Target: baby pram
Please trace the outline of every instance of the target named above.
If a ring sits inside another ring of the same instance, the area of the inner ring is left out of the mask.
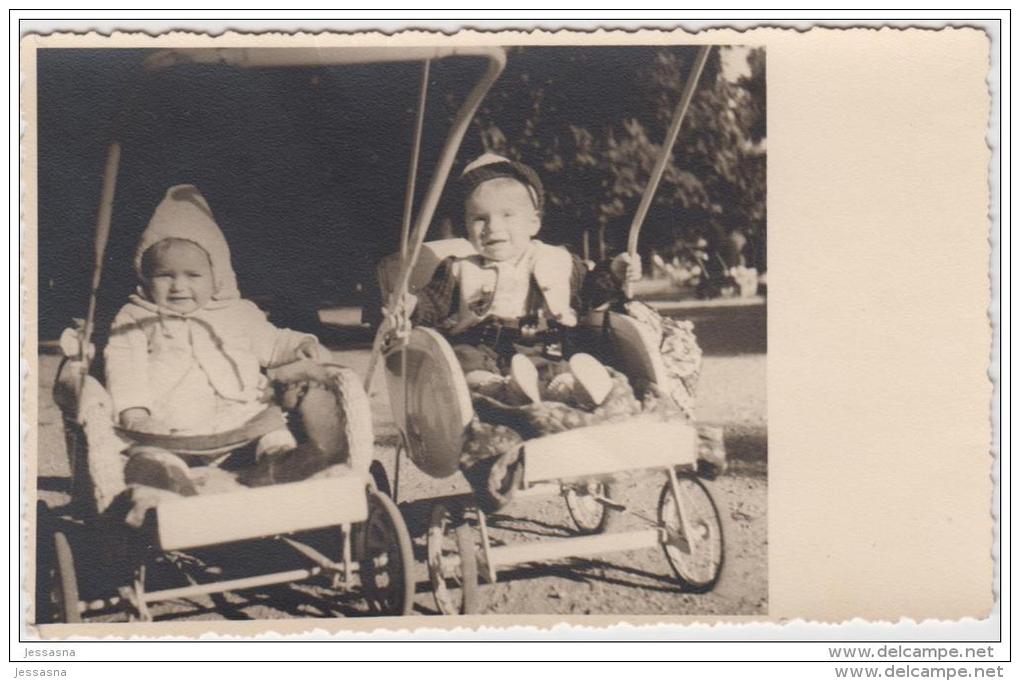
[[[620,422],[598,424],[524,441],[520,462],[523,472],[512,491],[515,499],[544,495],[562,495],[580,536],[495,546],[491,540],[485,512],[471,493],[432,499],[427,540],[428,569],[438,609],[445,614],[474,613],[479,607],[478,576],[495,583],[499,567],[661,545],[679,583],[692,592],[710,591],[720,577],[725,553],[720,519],[707,484],[697,475],[698,434],[693,424],[681,419],[662,419],[653,415]],[[465,444],[476,411],[461,368],[448,341],[434,329],[415,326],[384,351],[389,400],[400,437],[397,465],[403,454],[428,475],[441,479],[458,473]],[[589,315],[581,325],[578,350],[589,351],[627,376],[633,386],[665,385],[667,380],[657,341],[639,322],[624,314],[602,310]],[[641,517],[648,529],[609,533],[611,515],[629,510],[611,496],[614,476],[637,471],[656,473],[664,477],[655,519]],[[464,255],[472,248],[465,240],[453,239],[426,243],[408,279],[411,293],[427,283],[439,262],[449,255]],[[396,258],[380,266],[380,278],[385,294],[394,277]]]
[[[51,544],[40,547],[41,578],[50,582],[37,585],[41,610],[41,616],[74,623],[91,612],[126,611],[129,617],[149,620],[151,603],[246,590],[326,576],[335,591],[360,590],[367,600],[365,613],[399,615],[410,611],[413,594],[413,560],[408,532],[392,500],[375,489],[367,472],[373,445],[371,417],[360,380],[351,370],[333,365],[318,365],[315,372],[336,399],[332,427],[342,439],[346,457],[303,480],[250,488],[237,482],[245,468],[231,469],[213,464],[191,468],[198,495],[184,496],[127,486],[124,481],[125,447],[139,439],[115,427],[110,395],[73,352],[63,361],[55,385],[55,398],[62,412],[71,473],[71,502],[60,517],[40,507],[40,538],[50,537]],[[200,554],[214,546],[229,566],[231,552],[249,564],[252,551],[243,542],[268,539],[294,550],[307,566],[220,579],[222,566],[211,566]],[[141,443],[167,448],[193,459],[220,460],[225,453],[245,447],[259,434],[264,418],[257,417],[240,429],[213,436],[155,436]],[[155,496],[139,529],[126,525],[121,502],[135,503],[146,492]],[[277,374],[277,384],[296,386],[300,380],[285,370]],[[300,436],[306,437],[298,408],[289,417]],[[160,588],[149,588],[153,570],[164,573]],[[178,584],[165,576],[170,565],[178,571]]]
[[[650,419],[594,425],[527,440],[520,446],[515,496],[562,494],[581,536],[496,546],[491,540],[486,515],[470,493],[433,500],[427,542],[429,575],[438,608],[444,614],[475,612],[479,607],[478,574],[495,583],[498,568],[516,564],[661,545],[679,583],[693,591],[710,591],[721,577],[724,549],[721,521],[708,487],[698,476],[698,432],[686,419]],[[431,186],[412,230],[406,217],[399,252],[380,265],[379,280],[386,307],[376,338],[367,383],[377,356],[384,360],[390,405],[399,435],[393,490],[394,499],[401,456],[406,455],[421,470],[436,479],[456,475],[476,410],[460,366],[448,341],[434,329],[411,326],[410,297],[428,282],[444,257],[470,253],[470,244],[458,239],[424,243],[449,166],[447,155]],[[642,392],[666,385],[667,378],[657,342],[634,318],[604,309],[581,321],[579,349],[590,352],[621,372]],[[611,482],[617,474],[634,471],[654,471],[665,478],[654,518],[641,517],[648,529],[608,533],[610,514],[629,510],[611,496]],[[672,149],[710,48],[701,47],[629,233],[628,251],[633,263],[641,226]],[[411,195],[416,158],[412,156]]]

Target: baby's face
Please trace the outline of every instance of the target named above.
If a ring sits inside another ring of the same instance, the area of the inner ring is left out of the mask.
[[[160,306],[179,313],[186,314],[202,308],[211,300],[214,292],[213,273],[209,257],[203,249],[193,243],[176,240],[158,250],[146,270],[144,284],[150,299]]]
[[[541,221],[529,191],[524,185],[510,178],[497,178],[480,184],[465,200],[465,221],[468,238],[478,252],[486,259],[497,261],[512,260],[522,255],[541,226]]]

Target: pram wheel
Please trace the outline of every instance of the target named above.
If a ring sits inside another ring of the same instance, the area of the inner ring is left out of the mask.
[[[361,566],[361,582],[372,614],[395,616],[411,614],[415,587],[413,572],[414,561],[410,536],[398,509],[391,499],[383,493],[369,489],[369,511],[363,527],[359,533],[359,555]]]
[[[427,555],[429,575],[437,608],[443,615],[472,614],[478,612],[479,604],[478,572],[476,550],[471,526],[461,517],[456,519],[443,504],[435,504],[432,509],[430,524],[427,537]]]
[[[570,515],[580,533],[584,535],[598,534],[606,531],[611,525],[615,515],[614,511],[599,501],[598,497],[613,499],[614,486],[608,482],[590,483],[583,489],[572,487],[565,489],[564,498]]]
[[[56,531],[54,535],[54,551],[56,562],[56,578],[53,583],[52,592],[58,615],[64,623],[77,623],[82,621],[79,609],[79,597],[74,559],[70,543],[66,535],[60,531]]]
[[[667,532],[668,536],[663,546],[666,557],[679,582],[690,592],[703,593],[710,591],[719,580],[724,560],[724,547],[721,521],[716,505],[705,485],[692,473],[677,473],[676,478],[676,488],[679,494],[679,500],[674,496],[672,482],[668,480],[661,493],[658,505],[658,522]],[[678,513],[678,501],[684,517]]]

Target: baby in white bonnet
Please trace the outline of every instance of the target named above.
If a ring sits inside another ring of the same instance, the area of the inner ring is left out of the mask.
[[[262,370],[300,359],[326,357],[315,336],[275,327],[255,304],[240,297],[228,245],[203,196],[192,184],[171,187],[155,211],[135,251],[134,266],[141,285],[115,317],[105,352],[107,384],[120,425],[130,431],[185,435],[222,433],[238,428],[266,409],[266,378]],[[260,436],[255,449],[258,455],[291,449],[297,445],[281,415],[277,426]],[[194,493],[185,477],[178,472],[173,491]],[[151,457],[151,447],[139,454]],[[167,456],[155,457],[167,464]]]

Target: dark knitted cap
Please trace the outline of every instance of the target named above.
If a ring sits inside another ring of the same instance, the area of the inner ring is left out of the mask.
[[[461,202],[467,199],[475,188],[487,181],[504,177],[513,179],[524,185],[529,191],[536,209],[541,212],[544,206],[544,192],[542,183],[536,171],[528,165],[491,153],[485,153],[465,166],[464,170],[458,181],[458,191]]]

